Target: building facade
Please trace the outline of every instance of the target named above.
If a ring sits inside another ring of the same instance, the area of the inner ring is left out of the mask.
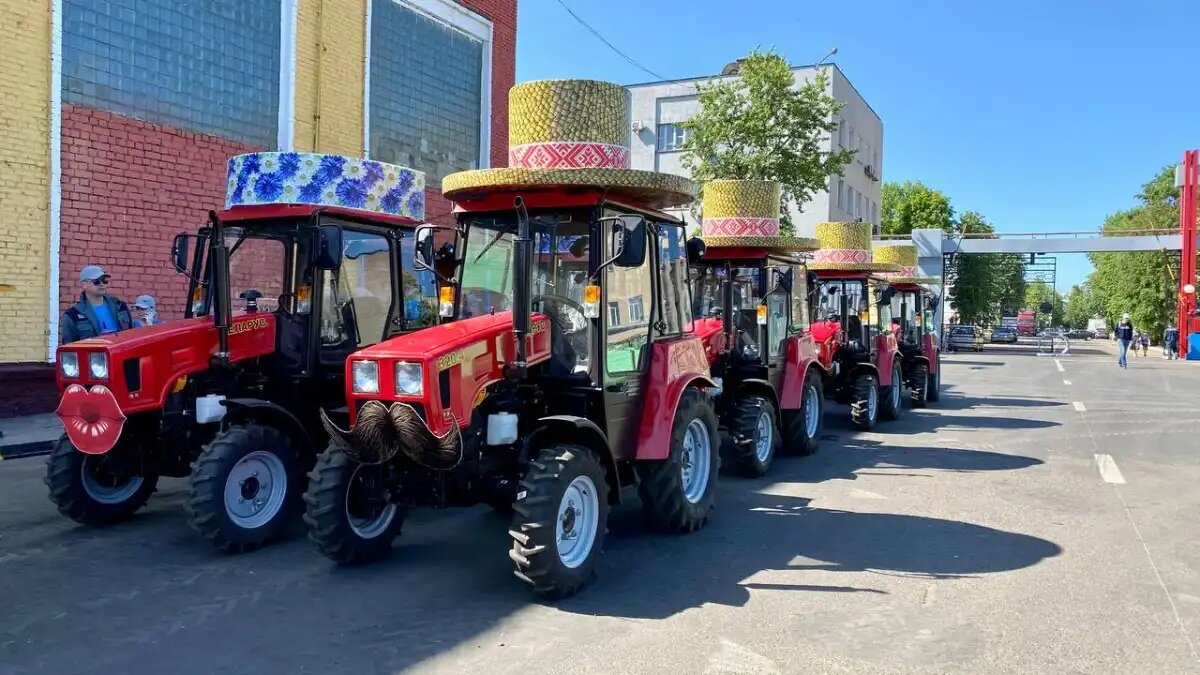
[[[828,191],[817,194],[799,210],[792,208],[791,218],[798,236],[813,236],[815,223],[826,221],[844,221],[860,219],[879,225],[880,195],[882,182],[883,122],[835,64],[818,66],[801,66],[793,69],[797,87],[815,79],[819,68],[828,75],[827,92],[844,105],[837,120],[837,130],[825,141],[827,150],[847,148],[855,151],[854,159],[844,168],[842,176],[832,176]],[[682,149],[687,134],[680,124],[694,116],[699,110],[698,85],[723,78],[719,76],[638,84],[628,87],[632,94],[631,113],[632,142],[631,161],[633,168],[690,175],[682,163]],[[682,214],[695,224],[692,212]]]
[[[7,100],[0,108],[0,197],[9,217],[0,226],[0,391],[14,374],[53,361],[61,312],[79,297],[79,269],[99,263],[112,275],[110,292],[127,301],[144,292],[155,295],[164,319],[181,314],[186,286],[169,264],[171,237],[202,225],[208,210],[224,206],[225,162],[230,155],[258,150],[290,149],[364,156],[425,170],[429,219],[443,221],[451,207],[440,195],[441,176],[453,171],[507,163],[507,93],[515,78],[516,0],[105,0],[0,0],[0,27],[7,46],[0,56],[0,82]]]

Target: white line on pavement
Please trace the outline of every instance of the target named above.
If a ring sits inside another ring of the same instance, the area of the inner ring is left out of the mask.
[[[1076,401],[1072,403],[1075,410],[1081,412],[1085,412],[1086,408],[1082,402]]]
[[[1106,483],[1119,484],[1125,484],[1126,482],[1121,472],[1110,454],[1095,454],[1094,456],[1102,478]]]
[[[1065,370],[1060,360],[1059,359],[1055,359],[1054,361],[1057,369],[1060,372],[1064,372]]]
[[[1063,384],[1069,386],[1071,385],[1071,381],[1069,380],[1064,379],[1063,382]]]

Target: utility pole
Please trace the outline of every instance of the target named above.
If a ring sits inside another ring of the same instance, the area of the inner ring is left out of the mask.
[[[1197,278],[1197,198],[1200,185],[1200,150],[1189,150],[1184,153],[1183,162],[1177,170],[1177,185],[1180,189],[1180,229],[1182,244],[1179,284],[1179,298],[1177,314],[1181,354],[1186,356],[1188,349],[1188,336],[1194,331],[1193,320],[1195,312],[1195,294]]]

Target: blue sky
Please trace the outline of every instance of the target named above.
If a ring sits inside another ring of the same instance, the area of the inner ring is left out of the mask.
[[[920,180],[947,193],[957,211],[977,210],[1007,232],[1095,230],[1107,214],[1132,206],[1139,187],[1165,165],[1178,162],[1184,150],[1200,144],[1200,0],[1007,0],[968,2],[946,0],[864,1],[843,4],[777,0],[641,0],[562,0],[606,38],[649,69],[669,79],[710,74],[757,46],[776,49],[795,64],[814,63],[837,45],[836,62],[884,121],[884,180]],[[587,77],[629,84],[657,79],[622,60],[571,18],[556,0],[519,0],[517,81],[553,77]],[[1091,268],[1084,255],[1059,258],[1058,284],[1061,290],[1081,281]]]

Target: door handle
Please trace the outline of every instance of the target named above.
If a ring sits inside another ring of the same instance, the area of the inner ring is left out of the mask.
[[[616,384],[610,385],[606,387],[606,391],[613,393],[628,393],[629,389],[628,383],[624,382]]]

